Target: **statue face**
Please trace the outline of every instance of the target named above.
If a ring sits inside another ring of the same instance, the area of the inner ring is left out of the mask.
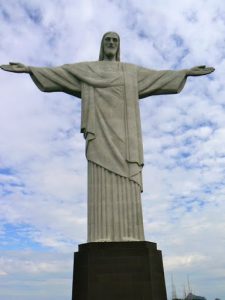
[[[112,59],[116,57],[117,49],[118,51],[119,40],[117,34],[113,33],[108,33],[104,38],[103,42],[104,52],[104,56],[108,58],[108,59]]]

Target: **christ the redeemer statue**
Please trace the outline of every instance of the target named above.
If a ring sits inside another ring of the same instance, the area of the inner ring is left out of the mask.
[[[81,131],[86,139],[86,157],[88,161],[88,242],[123,241],[144,241],[144,234],[141,200],[142,184],[143,149],[139,105],[139,99],[154,95],[179,93],[182,89],[188,76],[196,76],[205,75],[213,72],[214,68],[202,66],[176,71],[167,70],[159,71],[148,69],[131,64],[120,62],[120,39],[118,33],[108,32],[102,38],[99,61],[70,64],[66,64],[59,67],[32,67],[17,63],[12,63],[0,66],[5,71],[20,73],[28,73],[39,89],[44,92],[63,92],[82,99]]]

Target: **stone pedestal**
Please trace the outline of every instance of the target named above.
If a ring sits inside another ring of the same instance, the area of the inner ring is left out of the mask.
[[[79,251],[75,253],[74,260],[73,289],[72,296],[72,300],[167,300],[161,251],[157,250],[156,243],[142,241],[144,242],[104,242],[83,244],[79,245]]]

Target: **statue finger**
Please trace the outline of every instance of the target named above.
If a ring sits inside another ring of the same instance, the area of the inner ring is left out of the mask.
[[[214,72],[215,70],[215,68],[214,67],[210,67],[208,68],[210,72]]]
[[[212,67],[208,67],[207,68],[206,67],[204,71],[206,72],[204,73],[212,73],[215,69]]]
[[[0,68],[4,70],[10,70],[13,68],[9,65],[1,65]]]
[[[21,63],[18,62],[9,62],[10,65],[17,65]]]

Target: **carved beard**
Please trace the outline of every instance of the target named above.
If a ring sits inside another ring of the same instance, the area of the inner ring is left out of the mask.
[[[105,46],[104,49],[104,56],[106,56],[110,58],[116,57],[117,49],[117,47],[113,48],[115,47],[109,47]]]

